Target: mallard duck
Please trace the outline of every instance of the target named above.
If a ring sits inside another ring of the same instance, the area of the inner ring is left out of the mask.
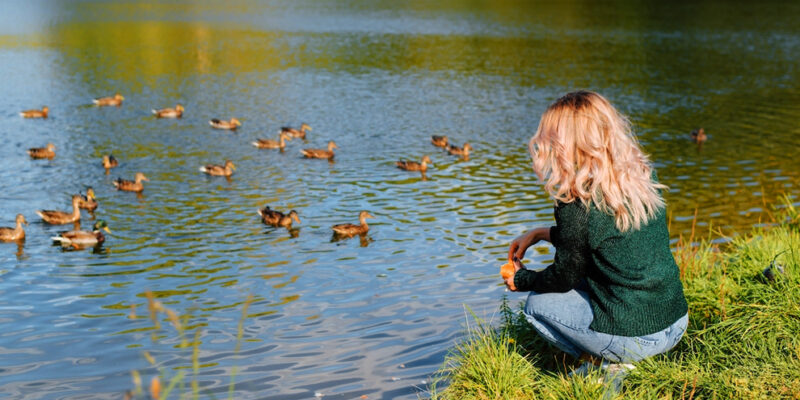
[[[329,141],[327,148],[327,150],[319,149],[302,149],[301,152],[305,157],[309,158],[332,159],[334,155],[333,149],[338,147],[333,141]]]
[[[104,97],[93,99],[93,104],[97,106],[115,106],[120,107],[124,99],[124,97],[120,94],[116,92],[114,96]]]
[[[251,143],[256,147],[260,149],[278,149],[282,150],[286,147],[285,140],[291,140],[291,138],[282,132],[279,135],[279,141],[268,139],[258,139]]]
[[[177,104],[175,108],[165,108],[157,110],[156,109],[152,110],[156,117],[157,118],[181,118],[184,108],[181,104]]]
[[[52,159],[56,156],[55,152],[56,146],[52,143],[48,143],[46,147],[42,148],[31,148],[27,151],[31,158],[36,159]]]
[[[86,196],[81,196],[81,201],[79,205],[80,208],[85,209],[89,211],[94,211],[98,206],[93,188],[87,188]]]
[[[261,217],[263,223],[271,226],[291,228],[293,218],[297,223],[301,222],[297,213],[295,210],[291,210],[287,215],[279,211],[273,210],[268,206],[266,206],[262,209],[258,209],[258,213]]]
[[[112,155],[104,155],[102,159],[102,164],[106,171],[108,173],[111,168],[114,168],[118,166],[118,160]]]
[[[695,143],[701,144],[707,140],[707,136],[705,133],[703,128],[693,130],[690,134],[691,138]]]
[[[20,112],[20,116],[24,118],[46,118],[48,117],[49,109],[47,106],[43,106],[41,110],[31,109],[33,110],[27,110]]]
[[[224,166],[220,165],[210,164],[200,167],[199,170],[209,175],[218,176],[225,176],[227,177],[232,175],[236,168],[233,162],[229,160],[225,160]]]
[[[465,160],[469,158],[469,153],[472,147],[469,143],[465,143],[463,147],[453,146],[455,145],[449,145],[446,150],[452,155],[462,156]]]
[[[431,143],[435,146],[445,148],[447,148],[448,144],[448,137],[446,136],[440,136],[435,135],[431,136]]]
[[[295,137],[305,139],[307,131],[312,131],[312,129],[308,124],[302,123],[300,129],[289,127],[281,127],[279,133],[283,133],[290,137]]]
[[[369,231],[369,227],[366,222],[366,218],[375,218],[366,211],[360,211],[359,217],[360,225],[348,224],[342,224],[334,225],[332,229],[335,235],[342,236],[351,236],[364,234]]]
[[[422,158],[420,163],[412,161],[408,161],[402,160],[396,162],[396,166],[401,169],[409,171],[418,171],[425,172],[427,169],[427,163],[433,164],[430,158],[426,155],[422,157]]]
[[[99,245],[105,241],[105,237],[102,232],[101,229],[109,233],[112,233],[104,220],[97,220],[93,226],[93,231],[89,232],[80,230],[75,230],[63,232],[58,236],[50,238],[54,241],[58,242],[63,246],[83,247]]]
[[[142,172],[137,172],[135,176],[135,181],[126,180],[119,178],[112,182],[115,187],[119,190],[126,191],[139,192],[143,191],[143,186],[142,181],[150,181]]]
[[[7,242],[25,240],[25,233],[22,227],[22,223],[28,224],[23,215],[18,213],[15,220],[16,224],[16,228],[0,227],[0,241]]]
[[[73,209],[72,213],[50,210],[39,210],[35,212],[46,222],[50,224],[56,224],[56,225],[72,223],[79,221],[81,215],[80,212],[80,203],[82,199],[80,195],[72,195],[72,205]]]
[[[236,118],[232,118],[228,121],[218,119],[214,118],[209,121],[209,123],[212,127],[216,129],[229,130],[235,130],[242,125],[240,121]]]

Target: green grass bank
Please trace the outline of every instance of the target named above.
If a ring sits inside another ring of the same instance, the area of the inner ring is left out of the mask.
[[[788,204],[775,218],[777,222],[766,228],[757,228],[722,245],[713,244],[710,238],[693,243],[695,238],[680,239],[675,253],[689,306],[689,327],[681,342],[670,352],[639,363],[626,379],[622,391],[613,397],[628,399],[800,399],[800,212]],[[467,338],[452,350],[430,388],[430,399],[601,399],[607,389],[596,381],[599,376],[569,377],[567,373],[580,364],[540,339],[521,314],[521,306],[512,307],[505,301],[499,311],[499,328],[473,317],[469,317]],[[773,279],[767,277],[763,270],[770,267]]]

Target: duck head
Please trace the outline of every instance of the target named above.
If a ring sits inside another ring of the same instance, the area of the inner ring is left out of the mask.
[[[101,220],[96,221],[93,227],[93,231],[105,230],[107,233],[111,233],[111,231],[105,221],[101,219]]]
[[[139,172],[137,172],[135,176],[135,181],[138,182],[145,181],[149,181],[149,180],[143,173]]]

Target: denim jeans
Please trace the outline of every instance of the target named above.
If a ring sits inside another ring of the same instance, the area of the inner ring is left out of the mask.
[[[648,357],[663,353],[673,348],[680,340],[688,326],[688,313],[665,329],[655,333],[637,337],[619,336],[593,331],[589,327],[594,318],[587,292],[573,289],[565,293],[540,293],[530,292],[524,310],[527,319],[543,338],[565,352],[575,357],[585,353],[613,362],[636,362]]]

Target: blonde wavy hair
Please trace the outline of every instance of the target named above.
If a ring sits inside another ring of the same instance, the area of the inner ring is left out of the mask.
[[[652,180],[652,166],[647,156],[641,149],[632,132],[630,122],[611,105],[609,101],[597,93],[588,91],[576,91],[565,95],[550,105],[541,118],[536,134],[531,139],[529,145],[534,171],[545,184],[545,190],[558,202],[569,203],[579,200],[587,208],[592,205],[615,218],[616,227],[622,232],[632,229],[637,230],[655,216],[657,210],[666,205],[659,191],[667,187]]]

